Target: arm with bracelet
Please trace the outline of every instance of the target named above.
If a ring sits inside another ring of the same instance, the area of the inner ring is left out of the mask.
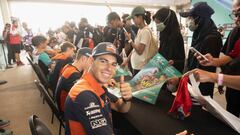
[[[141,43],[139,44],[135,44],[131,38],[131,34],[127,32],[125,32],[125,36],[129,39],[131,40],[128,40],[128,42],[135,50],[139,55],[143,55],[142,54],[144,51],[146,45]]]
[[[203,82],[209,82],[218,83],[219,86],[225,86],[235,89],[240,90],[240,75],[228,75],[216,73],[208,72],[203,70],[197,69],[193,69],[195,70],[190,71],[190,73],[193,73],[195,78],[196,78],[196,81]]]

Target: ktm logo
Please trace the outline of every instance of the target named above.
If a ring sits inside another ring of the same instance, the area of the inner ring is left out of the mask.
[[[107,45],[109,46],[106,46],[106,50],[113,53],[116,53],[116,49],[115,46],[111,45]]]

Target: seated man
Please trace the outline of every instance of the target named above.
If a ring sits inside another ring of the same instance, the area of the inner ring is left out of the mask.
[[[55,67],[52,67],[52,70],[50,74],[49,75],[49,82],[51,86],[51,88],[53,91],[53,93],[55,93],[54,90],[55,91],[58,79],[59,79],[59,75],[63,67],[67,64],[72,63],[72,59],[73,59],[74,52],[76,48],[72,43],[68,42],[64,42],[61,46],[61,53],[58,54],[52,58],[52,61],[55,63]]]
[[[56,38],[55,37],[51,37],[49,40],[48,46],[46,48],[46,53],[51,57],[53,57],[58,54],[61,50],[60,51],[60,46],[59,46]]]
[[[39,64],[40,67],[46,76],[49,74],[49,70],[48,70],[50,67],[52,62],[49,56],[45,51],[46,51],[46,47],[48,43],[47,38],[44,37],[44,36],[38,35],[40,36],[36,36],[32,38],[32,45],[35,47],[33,53],[33,63],[38,64]]]
[[[63,69],[59,78],[57,86],[55,92],[55,97],[58,107],[61,112],[64,112],[64,104],[68,93],[76,81],[82,76],[83,72],[83,71],[87,71],[90,66],[89,62],[88,57],[91,56],[91,49],[86,47],[84,48],[79,49],[76,55],[76,57],[73,63],[71,64],[67,64]]]
[[[132,94],[130,85],[124,82],[124,78],[121,76],[120,83],[120,89],[122,98],[118,98],[108,92],[108,90],[103,85],[107,84],[114,75],[118,64],[121,64],[122,60],[117,51],[116,47],[112,43],[106,42],[102,42],[95,47],[92,54],[93,58],[92,64],[88,72],[85,72],[82,77],[71,89],[65,102],[65,112],[64,112],[66,123],[66,135],[110,135],[114,134],[112,125],[111,112],[111,108],[119,112],[125,113],[129,111],[131,104],[130,99],[132,98]]]

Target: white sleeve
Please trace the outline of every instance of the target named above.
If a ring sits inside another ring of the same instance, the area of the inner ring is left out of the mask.
[[[151,36],[150,30],[146,29],[143,29],[143,31],[141,33],[140,43],[145,45],[149,45],[150,44]]]

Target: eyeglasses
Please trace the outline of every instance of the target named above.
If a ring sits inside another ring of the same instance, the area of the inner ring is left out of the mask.
[[[118,66],[117,62],[113,62],[111,63],[106,59],[102,58],[98,58],[96,59],[101,65],[106,66],[111,65],[114,69],[117,68],[117,64]]]
[[[240,11],[233,11],[230,15],[229,13],[229,17],[233,20],[238,17],[240,16]]]

